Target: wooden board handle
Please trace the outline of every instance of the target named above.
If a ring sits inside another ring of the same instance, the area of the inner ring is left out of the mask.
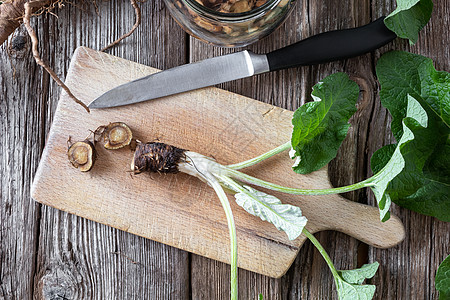
[[[392,214],[389,220],[385,222],[380,221],[378,208],[348,200],[339,195],[330,195],[332,198],[333,211],[338,212],[328,223],[336,230],[347,234],[365,243],[378,248],[387,248],[395,246],[405,238],[405,229],[400,219],[396,216]]]

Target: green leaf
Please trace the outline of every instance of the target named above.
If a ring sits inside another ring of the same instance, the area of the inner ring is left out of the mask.
[[[365,279],[369,279],[373,277],[377,271],[379,264],[378,262],[375,262],[371,264],[364,264],[361,268],[357,269],[349,270],[339,270],[338,272],[342,279],[348,283],[353,284],[361,284],[363,283]]]
[[[338,295],[340,300],[368,300],[372,299],[375,292],[375,285],[363,285],[364,280],[372,278],[375,274],[379,266],[378,261],[371,264],[364,264],[361,268],[352,270],[338,270],[339,277],[335,277],[337,286]]]
[[[402,38],[409,39],[411,44],[415,44],[418,39],[418,34],[423,27],[429,22],[433,8],[433,4],[432,0],[397,0],[397,8],[389,15],[385,19],[385,25],[398,36]]]
[[[377,66],[377,73],[381,86],[380,96],[383,105],[388,108],[392,116],[391,128],[395,138],[399,140],[403,133],[403,125],[401,121],[406,115],[408,94],[415,98],[426,112],[428,119],[428,126],[424,128],[416,128],[414,133],[415,137],[402,152],[405,163],[403,170],[390,182],[386,192],[394,203],[420,213],[436,217],[444,221],[450,221],[450,129],[448,125],[450,106],[450,77],[448,73],[435,71],[431,59],[405,52],[391,52],[381,57]],[[384,167],[396,146],[391,145],[382,148],[375,153],[371,162],[372,170],[376,173]]]
[[[367,181],[372,184],[371,188],[377,200],[380,212],[380,218],[383,222],[390,218],[389,209],[391,202],[391,194],[386,192],[388,186],[395,177],[401,173],[406,164],[404,156],[411,153],[416,154],[415,149],[411,147],[408,147],[410,141],[414,140],[415,136],[415,132],[423,128],[426,128],[428,124],[428,120],[426,112],[414,98],[408,95],[408,104],[406,117],[403,122],[403,134],[395,148],[388,162],[381,168],[377,167],[380,171],[373,176]],[[377,158],[384,157],[389,157],[385,150],[383,150],[382,154],[377,154]],[[392,147],[386,150],[392,151]]]
[[[380,97],[382,105],[388,109],[392,117],[391,130],[398,142],[403,133],[403,129],[402,121],[406,114],[407,103],[408,99],[407,96],[408,94],[418,100],[421,95],[421,82],[418,70],[419,66],[428,59],[422,56],[405,52],[393,51],[385,54],[379,59],[376,68],[376,73],[381,86]]]
[[[440,265],[437,271],[435,279],[435,285],[436,289],[439,291],[439,300],[446,300],[450,299],[450,256],[449,254]]]
[[[438,145],[433,153],[427,162],[424,167],[424,176],[429,179],[441,182],[450,182],[450,140],[447,140],[447,143],[443,145]]]
[[[327,164],[337,155],[337,151],[347,134],[349,127],[348,121],[352,115],[356,112],[356,104],[359,94],[359,88],[357,84],[349,79],[348,75],[344,73],[336,73],[327,77],[313,87],[312,97],[314,101],[305,104],[295,111],[292,121],[294,127],[291,140],[293,157],[296,161],[293,167],[294,171],[298,173],[305,174],[318,170]]]
[[[278,198],[256,190],[248,186],[243,186],[247,191],[242,191],[235,194],[237,204],[244,208],[249,213],[273,224],[277,229],[285,232],[290,240],[294,240],[302,233],[303,229],[307,222],[306,217],[302,216],[301,209],[295,206],[287,204],[283,204]]]
[[[421,95],[422,97],[433,111],[441,120],[446,126],[450,128],[450,74],[446,72],[436,70],[431,59],[427,59],[419,66],[418,70],[421,83]]]
[[[375,285],[362,285],[352,284],[345,281],[339,278],[338,277],[337,282],[336,281],[339,300],[369,300],[373,298],[376,289]]]

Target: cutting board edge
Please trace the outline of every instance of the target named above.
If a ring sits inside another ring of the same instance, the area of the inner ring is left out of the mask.
[[[87,220],[122,231],[128,233],[147,239],[184,251],[188,252],[192,254],[203,256],[200,254],[195,252],[195,249],[182,249],[173,244],[164,241],[159,239],[147,237],[139,233],[127,229],[119,228],[113,224],[109,224],[108,222],[102,222],[88,217],[82,216],[68,209],[62,210],[54,205],[52,205],[52,202],[47,201],[40,198],[39,194],[33,194],[32,199],[36,202],[61,211],[81,218]],[[297,248],[296,246],[294,251],[292,249],[292,254],[289,260],[285,260],[286,264],[282,265],[279,264],[280,268],[267,269],[268,271],[263,270],[254,268],[247,268],[239,265],[239,258],[238,261],[238,265],[239,269],[257,273],[266,276],[277,279],[280,278],[286,274],[298,255],[301,248],[306,240],[305,236]],[[229,257],[226,257],[227,260],[205,256],[204,257],[209,259],[214,260],[230,265],[229,260],[228,262]],[[292,247],[288,248],[293,249]]]
[[[55,110],[54,117],[51,123],[48,135],[46,139],[44,148],[41,157],[40,157],[38,166],[30,187],[30,197],[37,202],[43,203],[35,200],[36,190],[39,184],[40,179],[44,168],[43,163],[48,158],[50,145],[49,141],[53,140],[53,136],[56,134],[54,129],[54,125],[58,119],[60,114],[62,99],[69,96],[68,95],[63,88],[61,92],[56,109]],[[69,83],[71,80],[73,75],[74,65],[76,62],[76,58],[78,58],[81,50],[93,50],[83,46],[79,46],[74,50],[69,66],[65,81],[65,83]]]

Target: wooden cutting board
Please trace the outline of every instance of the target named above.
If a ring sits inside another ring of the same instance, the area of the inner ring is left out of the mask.
[[[289,140],[292,128],[291,122],[292,112],[216,88],[206,88],[199,90],[118,108],[94,110],[89,114],[76,104],[62,91],[49,136],[32,186],[32,196],[36,201],[79,216],[194,253],[224,262],[229,262],[229,245],[227,223],[220,203],[212,189],[197,179],[184,174],[169,175],[149,174],[131,175],[129,171],[132,153],[129,149],[109,151],[97,146],[98,158],[93,170],[84,174],[71,166],[67,159],[67,140],[70,135],[74,141],[83,139],[100,125],[116,121],[126,122],[133,130],[135,137],[143,141],[157,140],[214,157],[220,163],[231,164],[257,156]],[[387,223],[380,223],[377,208],[349,201],[338,195],[324,196],[294,196],[271,192],[284,202],[300,206],[309,221],[307,227],[310,231],[339,230],[375,247],[392,247],[403,240],[405,233],[401,221],[393,215]],[[304,236],[290,242],[284,233],[276,230],[274,226],[248,214],[234,202],[233,196],[229,196],[237,228],[239,259],[239,267],[272,277],[280,277],[287,271],[305,240]],[[80,46],[74,53],[67,76],[66,83],[77,97],[87,103],[113,87],[157,71],[155,69]],[[297,175],[291,170],[292,160],[284,152],[245,171],[262,179],[287,186],[318,189],[331,187],[326,167],[309,175]]]

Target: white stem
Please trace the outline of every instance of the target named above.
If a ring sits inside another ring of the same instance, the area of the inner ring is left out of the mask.
[[[233,217],[231,208],[227,197],[222,187],[218,181],[213,176],[214,180],[209,181],[209,182],[217,194],[220,200],[225,212],[227,219],[228,224],[231,247],[231,257],[230,261],[231,269],[231,291],[230,295],[232,300],[238,300],[238,282],[237,275],[238,271],[237,262],[237,242],[236,231]]]
[[[230,262],[231,268],[231,285],[230,290],[231,300],[238,300],[238,285],[237,274],[238,270],[237,263],[237,241],[235,225],[231,207],[227,197],[222,187],[214,174],[220,174],[223,167],[212,159],[203,155],[193,152],[188,151],[185,152],[186,158],[186,162],[179,163],[178,168],[180,171],[199,178],[203,181],[207,182],[215,191],[221,203],[226,215],[229,230],[231,254]]]

